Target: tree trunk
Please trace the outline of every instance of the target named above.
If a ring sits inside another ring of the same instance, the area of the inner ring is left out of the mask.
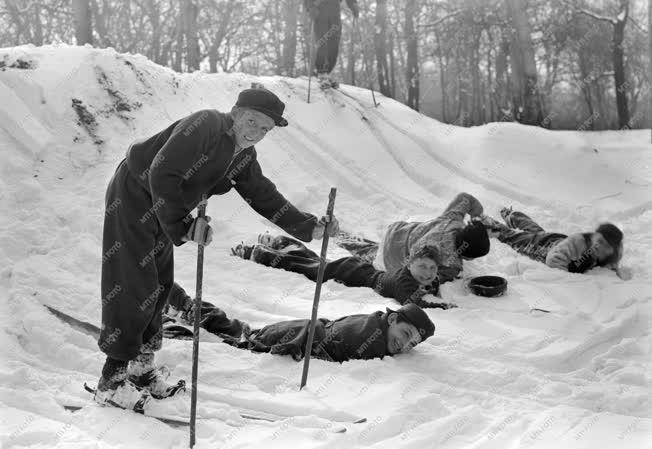
[[[389,67],[390,79],[389,83],[392,98],[396,98],[396,91],[397,87],[396,72],[397,69],[395,45],[394,33],[393,31],[389,33],[388,40],[388,47]],[[402,50],[399,45],[398,50],[399,54]],[[401,57],[403,55],[398,55]]]
[[[161,36],[160,15],[160,11],[155,0],[148,0],[146,4],[147,14],[152,27],[152,40],[150,52],[150,59],[159,64],[164,64],[161,60]]]
[[[513,25],[511,48],[512,64],[512,73],[516,90],[515,103],[517,118],[522,124],[539,125],[543,119],[543,113],[537,83],[537,74],[533,46],[531,38],[531,32],[525,9],[525,3],[521,0],[506,0],[507,9]]]
[[[592,87],[594,84],[594,80],[591,73],[591,66],[590,55],[588,55],[584,52],[580,51],[578,57],[578,63],[580,75],[580,88],[586,103],[587,111],[591,120],[589,124],[591,130],[594,130],[594,105],[592,91]]]
[[[297,41],[297,31],[298,13],[300,5],[298,0],[285,0],[284,5],[285,33],[284,33],[282,62],[283,70],[283,74],[291,77],[295,76],[295,65]]]
[[[43,32],[41,14],[41,5],[37,2],[33,5],[34,9],[34,21],[35,27],[33,44],[37,46],[43,46]]]
[[[405,8],[405,29],[407,53],[406,72],[407,96],[407,105],[414,110],[419,111],[419,74],[418,54],[417,37],[414,22],[414,18],[417,14],[418,10],[418,0],[407,0]]]
[[[218,47],[217,42],[213,41],[209,49],[209,55],[208,53],[209,63],[209,70],[212,74],[217,72],[218,58]]]
[[[649,71],[652,71],[652,1],[648,0],[648,28],[649,44],[649,48],[648,63]],[[649,102],[648,119],[650,123],[651,133],[650,139],[652,143],[652,91],[649,91],[648,94],[649,98]],[[652,79],[650,79],[650,84],[652,84]]]
[[[390,76],[387,57],[387,0],[377,0],[375,21],[374,42],[376,54],[377,72],[380,92],[384,95],[391,98]]]
[[[198,7],[193,0],[183,0],[181,7],[183,10],[183,29],[185,37],[186,49],[186,59],[188,71],[192,71],[199,70],[200,59],[198,38],[197,23]]]
[[[442,113],[441,121],[447,124],[447,99],[446,76],[447,65],[444,61],[443,49],[439,35],[438,29],[434,29],[435,42],[437,47],[436,55],[439,63],[440,86],[441,94],[441,115]]]
[[[176,41],[176,47],[173,56],[173,62],[172,66],[175,71],[180,72],[182,71],[182,66],[184,43],[184,37],[185,9],[183,3],[187,0],[182,0],[178,4],[179,8],[178,15],[175,28]]]
[[[99,39],[98,44],[102,47],[109,47],[114,46],[111,40],[108,35],[108,32],[106,24],[106,18],[109,11],[109,7],[105,1],[101,9],[97,1],[93,0],[91,2],[91,8],[94,22],[95,26],[95,30]]]
[[[495,85],[493,97],[498,116],[498,121],[513,121],[513,111],[511,103],[509,99],[509,92],[510,88],[508,69],[508,55],[510,52],[510,43],[505,32],[501,33],[501,40],[495,62]]]
[[[628,10],[628,0],[624,0],[623,8],[616,21],[613,27],[613,61],[617,108],[620,128],[630,128],[630,120],[627,99],[627,92],[628,84],[626,81],[623,43],[624,39],[624,30],[627,22]]]
[[[493,102],[491,96],[491,90],[493,85],[492,72],[492,49],[494,45],[494,42],[491,30],[487,30],[487,35],[489,39],[489,44],[487,47],[487,52],[486,56],[487,64],[487,78],[485,90],[485,94],[483,100],[488,107],[488,112],[487,110],[488,117],[485,113],[485,121],[493,122],[495,119],[494,107]]]
[[[478,32],[474,30],[472,38],[473,45],[469,50],[470,55],[471,89],[471,120],[472,124],[477,125],[482,123],[481,110],[481,100],[480,77],[480,59],[479,52],[480,36]]]
[[[356,51],[360,52],[362,51],[361,47],[356,49],[356,26],[358,25],[353,25],[350,29],[349,49],[347,57],[347,73],[348,77],[347,82],[351,85],[355,85],[355,73]]]
[[[73,20],[77,45],[93,44],[92,30],[91,11],[89,0],[72,0]]]

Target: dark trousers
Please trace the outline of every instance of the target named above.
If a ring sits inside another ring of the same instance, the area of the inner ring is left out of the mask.
[[[173,245],[159,225],[150,194],[142,187],[128,169],[127,163],[124,159],[119,165],[108,185],[105,201],[101,282],[102,304],[102,326],[98,344],[101,350],[111,358],[124,361],[132,360],[141,353],[154,351],[160,349],[162,340],[162,311],[173,283]]]
[[[317,280],[320,261],[319,255],[308,248],[301,242],[284,236],[276,237],[270,246],[257,245],[252,252],[251,260],[263,265],[286,270],[302,274],[313,281]],[[374,287],[378,276],[383,272],[375,269],[372,265],[359,257],[354,256],[341,258],[336,260],[327,262],[325,268],[323,282],[332,279],[351,287]]]
[[[313,25],[315,52],[315,68],[318,73],[330,73],[333,69],[337,61],[341,32],[340,0],[323,0],[317,7],[316,14]]]
[[[505,220],[507,226],[501,228],[498,236],[498,240],[509,245],[518,252],[531,258],[534,260],[545,263],[546,257],[551,247],[567,237],[567,235],[547,232],[535,222],[530,217],[523,213],[518,211],[514,211],[509,214]]]
[[[348,251],[355,256],[356,256],[371,264],[375,258],[379,248],[379,243],[352,235],[342,230],[335,239],[335,243],[340,247]]]

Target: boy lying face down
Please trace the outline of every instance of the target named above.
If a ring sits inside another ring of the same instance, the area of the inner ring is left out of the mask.
[[[488,234],[483,223],[478,220],[483,212],[483,207],[477,199],[468,193],[460,193],[451,202],[443,213],[435,219],[423,222],[410,222],[400,221],[389,224],[380,242],[357,238],[343,231],[334,239],[337,245],[373,264],[377,268],[391,272],[402,267],[404,262],[415,249],[427,246],[434,246],[439,252],[438,271],[439,282],[443,283],[455,280],[462,273],[463,261],[483,257],[489,252],[490,244]],[[467,214],[472,218],[469,223],[464,222]]]
[[[342,317],[336,320],[320,318],[316,324],[311,356],[330,361],[341,362],[358,359],[366,360],[405,353],[434,334],[435,326],[424,311],[415,304],[408,304],[396,310],[377,311],[370,314],[359,314]],[[237,320],[228,319],[225,313],[208,302],[202,302],[201,326],[207,330],[222,337],[226,343],[239,348],[253,351],[292,356],[297,361],[303,358],[310,322],[309,318],[278,322],[259,329],[251,330],[248,325]],[[175,283],[168,301],[167,321],[164,325],[166,338],[185,338],[192,337],[192,329],[187,318],[192,318],[192,300],[180,286]]]
[[[501,223],[491,217],[483,216],[482,220],[491,233],[500,241],[509,245],[521,254],[552,267],[574,273],[583,273],[595,267],[604,267],[612,269],[622,278],[629,278],[628,274],[622,272],[618,265],[623,253],[623,234],[621,230],[611,223],[604,223],[598,226],[594,232],[578,233],[569,235],[558,233],[547,232],[523,212],[515,211],[510,208],[503,208],[500,213],[505,223]]]
[[[453,304],[434,302],[439,294],[438,268],[439,256],[437,248],[433,246],[416,247],[410,254],[406,263],[400,268],[387,272],[375,269],[372,264],[357,256],[340,258],[326,263],[323,281],[334,280],[350,287],[367,287],[373,289],[382,296],[396,299],[401,304],[413,303],[425,308],[446,308],[457,307]],[[263,234],[258,237],[258,244],[250,246],[241,244],[232,249],[232,254],[266,266],[303,274],[313,281],[317,279],[320,261],[320,257],[298,240],[281,235],[277,236]]]

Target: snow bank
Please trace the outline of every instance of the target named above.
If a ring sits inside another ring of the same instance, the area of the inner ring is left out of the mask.
[[[367,90],[346,86],[331,95],[313,89],[311,105],[306,103],[307,80],[230,74],[177,74],[140,56],[82,47],[26,47],[0,49],[0,153],[2,157],[0,184],[0,278],[3,286],[0,439],[1,447],[181,447],[187,445],[187,434],[144,417],[96,407],[69,414],[59,404],[84,402],[83,380],[96,380],[103,360],[93,339],[57,321],[41,306],[48,303],[82,320],[99,323],[101,233],[105,187],[131,141],[160,130],[174,120],[201,108],[230,109],[240,90],[260,81],[286,101],[290,127],[275,130],[257,147],[263,170],[298,207],[320,215],[325,210],[329,187],[339,187],[335,210],[343,227],[377,239],[389,221],[435,217],[459,190],[474,193],[494,216],[503,204],[526,209],[546,228],[567,233],[592,229],[598,220],[609,219],[620,225],[626,234],[624,264],[632,268],[634,279],[625,283],[606,270],[577,275],[547,269],[497,242],[488,257],[467,264],[464,275],[501,274],[511,282],[507,296],[492,301],[469,295],[461,281],[443,286],[444,297],[461,305],[457,310],[428,312],[438,327],[435,336],[409,354],[383,360],[340,364],[312,361],[309,388],[297,392],[301,365],[285,358],[244,352],[222,344],[211,335],[204,335],[200,356],[200,414],[209,418],[198,423],[198,447],[265,447],[538,448],[644,448],[652,441],[650,258],[652,254],[651,147],[647,131],[589,133],[553,132],[506,122],[467,129],[438,123],[382,96],[376,109]],[[227,256],[232,245],[273,227],[233,193],[208,201],[217,237],[206,253],[204,296],[255,327],[283,319],[309,317],[314,285],[299,275],[270,269]],[[320,315],[333,318],[395,305],[367,290],[324,284]],[[190,343],[167,340],[158,360],[174,367],[174,375],[190,378]],[[176,280],[193,292],[196,252],[187,244],[176,251]],[[314,418],[292,418],[272,424],[238,419],[232,405],[287,415],[312,413]],[[368,423],[350,426],[346,434],[330,433],[323,418],[342,416],[343,411],[368,417]],[[530,313],[532,307],[552,310],[548,313]],[[331,247],[330,258],[345,254]]]

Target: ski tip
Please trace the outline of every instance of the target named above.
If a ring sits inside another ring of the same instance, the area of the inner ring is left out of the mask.
[[[358,424],[367,422],[367,418],[363,417],[362,417],[356,420],[352,422],[355,424]]]

